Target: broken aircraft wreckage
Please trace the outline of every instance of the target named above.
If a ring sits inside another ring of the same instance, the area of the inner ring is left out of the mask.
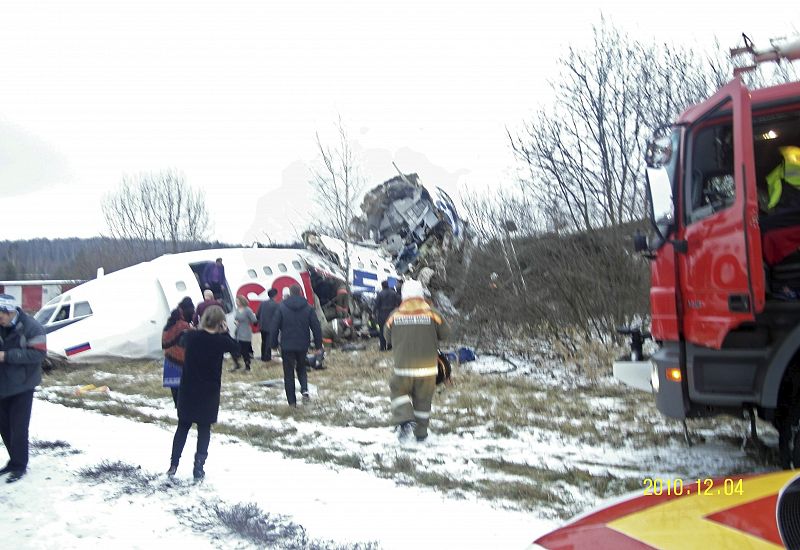
[[[406,175],[402,173],[368,192],[363,199],[361,207],[363,215],[352,220],[350,232],[365,241],[376,243],[390,256],[399,273],[421,279],[424,284],[430,284],[429,278],[434,275],[445,279],[444,265],[448,254],[453,248],[461,248],[467,241],[468,228],[458,215],[453,201],[445,191],[437,187],[432,194],[420,183],[417,174]]]
[[[306,249],[236,248],[205,250],[166,255],[106,275],[99,269],[97,278],[73,288],[49,301],[35,315],[48,333],[48,353],[56,359],[81,362],[108,357],[134,358],[161,358],[161,330],[171,310],[186,295],[196,304],[202,300],[201,276],[206,266],[220,257],[225,265],[226,278],[221,299],[233,328],[234,296],[243,294],[255,312],[271,287],[278,290],[277,301],[282,300],[282,290],[299,283],[308,302],[315,308],[323,328],[323,336],[333,341],[369,334],[372,304],[382,281],[387,279],[392,287],[404,275],[417,277],[429,285],[435,274],[444,280],[444,259],[447,248],[463,234],[464,228],[449,197],[438,189],[435,201],[414,174],[391,179],[367,194],[362,207],[367,216],[354,220],[354,227],[361,227],[378,242],[345,243],[341,240],[311,232],[303,234]]]

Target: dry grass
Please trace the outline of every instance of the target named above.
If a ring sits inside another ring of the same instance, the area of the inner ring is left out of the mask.
[[[581,505],[569,495],[578,494],[603,498],[638,489],[639,475],[610,474],[600,465],[565,466],[564,470],[553,470],[518,461],[500,460],[504,442],[519,439],[520,435],[540,434],[571,445],[640,449],[667,446],[683,439],[681,424],[666,421],[656,412],[649,394],[631,392],[602,375],[588,372],[607,357],[599,347],[583,365],[563,368],[584,371],[565,382],[562,372],[551,378],[547,372],[508,376],[475,374],[465,369],[455,370],[455,384],[435,396],[431,430],[438,435],[472,436],[487,439],[483,448],[462,458],[484,474],[454,475],[447,461],[429,453],[390,448],[376,452],[374,444],[359,455],[358,446],[342,444],[314,428],[322,427],[389,428],[389,389],[391,356],[372,349],[357,353],[330,351],[326,360],[327,370],[309,372],[309,382],[317,389],[310,404],[291,409],[287,406],[281,381],[282,369],[278,361],[266,365],[255,360],[252,372],[227,372],[232,363],[226,362],[220,408],[226,412],[239,411],[236,422],[219,422],[213,432],[234,436],[262,449],[276,451],[292,458],[367,471],[402,483],[428,486],[456,495],[475,494],[503,505],[564,517],[578,511]],[[174,410],[169,390],[161,387],[161,366],[157,361],[119,362],[56,369],[44,376],[43,397],[57,403],[127,417],[141,422],[174,423]],[[692,431],[697,439],[719,437],[718,427],[730,422],[724,419],[698,421]],[[87,383],[110,386],[111,393],[76,396],[74,389]],[[260,384],[266,380],[279,380],[273,388]]]

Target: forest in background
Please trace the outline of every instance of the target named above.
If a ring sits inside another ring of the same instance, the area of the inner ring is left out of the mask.
[[[98,267],[103,267],[107,273],[145,261],[148,261],[171,251],[169,243],[165,241],[151,241],[146,248],[127,246],[125,240],[102,237],[85,238],[47,239],[43,238],[0,242],[0,280],[34,280],[41,279],[82,280],[94,278]],[[195,242],[187,245],[185,251],[218,248],[228,248],[234,245],[216,242]]]

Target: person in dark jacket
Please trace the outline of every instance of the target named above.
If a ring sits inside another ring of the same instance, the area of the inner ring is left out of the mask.
[[[223,286],[226,280],[224,266],[221,258],[217,258],[214,263],[208,263],[204,268],[202,276],[204,288],[212,290],[214,297],[218,299],[221,299],[223,295]]]
[[[9,461],[0,471],[0,475],[8,474],[7,483],[14,483],[26,474],[29,452],[29,431],[34,389],[41,382],[42,370],[41,365],[46,356],[46,337],[44,329],[39,322],[22,311],[18,306],[15,298],[7,294],[0,294],[0,435],[9,455]]]
[[[385,280],[381,282],[382,289],[378,294],[375,301],[375,308],[376,318],[379,328],[378,334],[380,345],[380,351],[386,351],[392,347],[387,347],[387,343],[384,336],[384,326],[389,316],[401,303],[401,297],[395,290],[389,287],[388,281]]]
[[[272,360],[271,353],[271,340],[269,328],[275,314],[280,305],[274,299],[278,291],[274,288],[270,288],[268,292],[268,300],[262,302],[258,310],[257,314],[259,329],[261,336],[261,353],[260,357],[262,362],[268,362]]]
[[[318,353],[322,353],[322,339],[320,322],[314,310],[303,296],[301,285],[295,284],[290,287],[289,292],[290,296],[282,301],[272,321],[270,328],[271,343],[272,347],[277,347],[280,340],[281,354],[283,365],[285,390],[289,406],[296,407],[296,400],[294,374],[295,368],[300,383],[302,396],[304,401],[309,399],[307,382],[306,355],[311,343],[310,332],[313,332],[315,349]]]
[[[200,320],[206,308],[212,305],[220,306],[222,309],[223,303],[216,299],[212,291],[207,289],[203,291],[204,300],[198,304],[196,310],[193,315],[192,323],[195,327],[199,327]]]
[[[222,365],[224,353],[228,352],[237,357],[239,347],[234,339],[230,337],[223,309],[213,305],[206,308],[201,319],[199,329],[184,333],[185,361],[178,394],[178,424],[173,441],[170,467],[167,474],[175,475],[189,430],[193,423],[197,423],[197,448],[194,460],[193,477],[200,480],[206,475],[203,468],[208,454],[211,424],[217,422],[220,400]]]
[[[186,296],[179,302],[178,307],[181,311],[183,315],[183,319],[188,323],[192,323],[196,309],[194,303],[190,297]]]

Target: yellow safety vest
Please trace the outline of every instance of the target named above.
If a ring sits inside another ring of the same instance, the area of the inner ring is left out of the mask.
[[[774,208],[780,200],[782,191],[782,183],[783,181],[796,187],[800,188],[800,147],[794,146],[779,147],[779,150],[785,159],[766,176],[768,193],[769,196],[768,209]]]

